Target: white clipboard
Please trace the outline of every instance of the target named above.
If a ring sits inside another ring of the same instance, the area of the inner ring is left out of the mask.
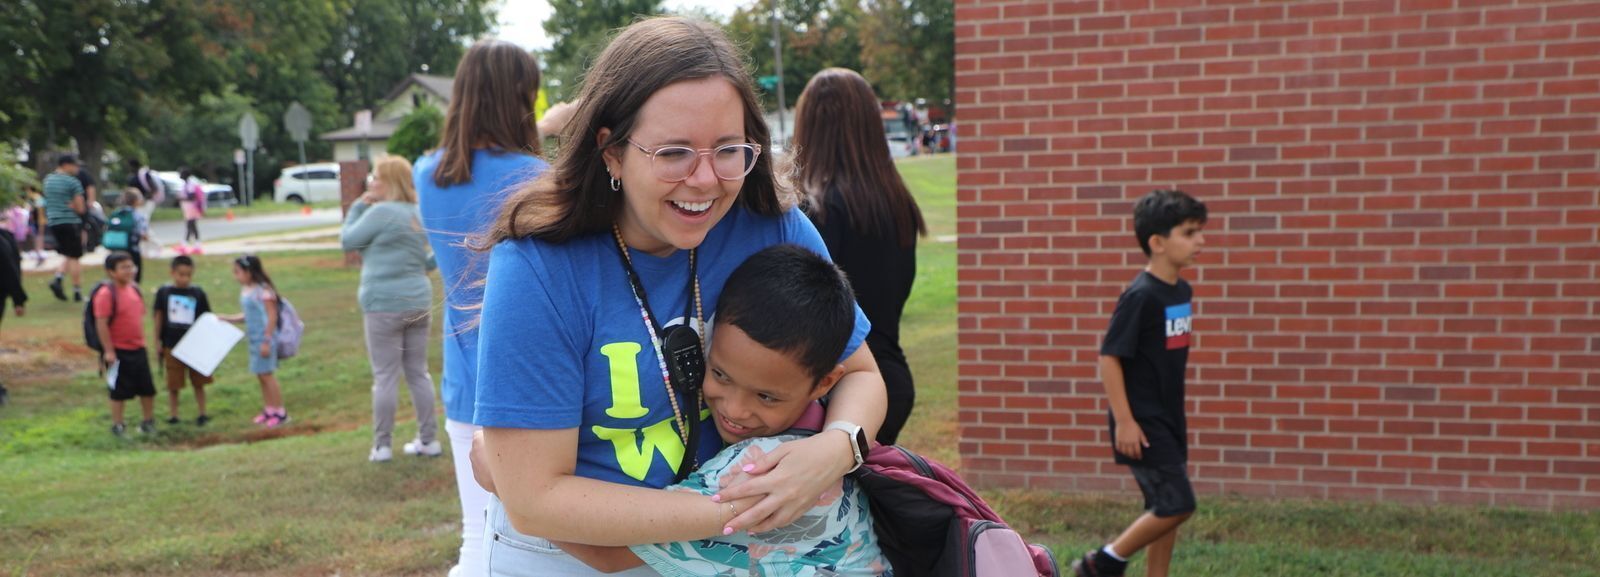
[[[237,343],[245,335],[242,331],[208,312],[199,317],[171,352],[174,357],[198,372],[209,377]]]

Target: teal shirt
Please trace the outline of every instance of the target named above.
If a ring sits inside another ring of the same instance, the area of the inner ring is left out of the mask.
[[[744,532],[704,540],[631,546],[632,552],[664,577],[685,577],[733,575],[760,575],[770,577],[877,577],[892,574],[889,564],[883,556],[873,529],[867,498],[850,477],[844,477],[839,485],[823,494],[817,504],[793,523],[770,532],[749,536]],[[681,483],[666,489],[712,495],[745,474],[739,468],[770,452],[783,442],[803,438],[792,433],[778,436],[748,439],[727,447]]]
[[[370,206],[358,200],[351,207],[341,232],[341,243],[345,251],[360,251],[362,260],[359,301],[363,311],[368,313],[425,311],[432,308],[433,288],[427,274],[436,267],[415,204],[399,202],[381,202]]]
[[[58,172],[52,172],[43,179],[43,195],[45,203],[45,212],[47,219],[47,226],[53,226],[61,224],[79,224],[83,222],[80,216],[69,207],[74,196],[82,196],[86,193],[78,178]]]

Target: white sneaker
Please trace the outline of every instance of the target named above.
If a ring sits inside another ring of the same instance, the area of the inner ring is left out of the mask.
[[[392,448],[385,446],[383,447],[377,447],[373,448],[369,455],[369,461],[374,462],[389,462],[392,458]]]
[[[442,444],[436,440],[430,443],[424,444],[415,439],[413,441],[405,443],[403,447],[403,452],[408,455],[436,457],[442,454]]]

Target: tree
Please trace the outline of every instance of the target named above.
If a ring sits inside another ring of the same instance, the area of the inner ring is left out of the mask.
[[[543,26],[548,35],[555,40],[551,48],[542,55],[542,78],[546,87],[547,97],[551,102],[566,101],[576,96],[581,74],[603,46],[613,30],[626,26],[641,17],[655,14],[660,11],[661,0],[551,0],[553,13]]]
[[[883,98],[900,100],[923,98],[934,104],[953,98],[954,92],[954,21],[953,4],[947,0],[867,0],[867,9],[861,24],[863,75],[871,80]]]
[[[228,39],[237,33],[222,16],[234,8],[226,0],[153,0],[149,2],[124,2],[116,0],[81,0],[66,2],[23,0],[0,12],[0,50],[7,54],[5,71],[9,92],[28,102],[30,151],[39,152],[62,145],[66,135],[75,140],[88,170],[98,174],[107,145],[127,146],[127,129],[143,124],[141,104],[148,98],[193,102],[202,94],[221,85],[227,73],[221,58],[226,49],[216,38]]]
[[[425,104],[416,108],[404,117],[387,142],[387,151],[391,154],[400,156],[412,162],[438,144],[444,118],[442,113],[432,105]]]
[[[25,187],[31,187],[37,190],[40,186],[39,180],[33,170],[15,163],[17,158],[10,145],[0,142],[0,210],[15,206],[25,199],[23,191]]]
[[[840,67],[862,70],[859,24],[863,14],[858,0],[777,0],[779,12],[779,35],[782,43],[784,72],[782,80],[787,107],[791,108],[812,75],[827,67]],[[756,76],[768,76],[776,74],[772,42],[772,0],[764,0],[749,4],[735,11],[727,26],[728,34],[748,50]],[[763,95],[764,104],[770,108],[777,107],[776,91],[772,90]]]
[[[493,16],[486,0],[333,0],[334,22],[329,41],[319,53],[319,73],[333,85],[337,102],[344,103],[344,113],[374,108],[394,85],[409,74],[420,72],[450,75],[465,50],[465,40],[486,34]]]

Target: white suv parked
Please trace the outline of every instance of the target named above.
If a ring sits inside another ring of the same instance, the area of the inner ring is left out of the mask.
[[[284,169],[279,178],[275,180],[273,197],[276,202],[293,202],[303,204],[307,202],[335,202],[340,200],[340,169],[338,163],[314,163]]]

